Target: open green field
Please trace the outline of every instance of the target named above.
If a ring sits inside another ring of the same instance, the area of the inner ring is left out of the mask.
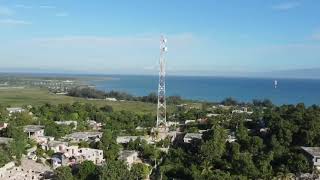
[[[71,97],[63,95],[57,95],[49,92],[45,89],[35,88],[15,89],[11,89],[0,89],[0,105],[18,106],[31,105],[35,106],[42,105],[46,103],[55,104],[71,103],[78,102],[82,102],[91,103],[96,105],[100,107],[106,105],[110,105],[116,110],[125,110],[144,113],[156,113],[156,106],[155,104],[139,102],[123,101],[124,102],[117,101],[119,102],[111,102],[103,100],[90,100],[82,98]],[[173,106],[170,106],[168,110],[173,109]]]

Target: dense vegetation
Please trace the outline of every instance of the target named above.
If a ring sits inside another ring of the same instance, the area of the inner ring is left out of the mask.
[[[300,146],[320,146],[320,107],[316,106],[306,107],[302,104],[295,105],[284,105],[280,107],[271,106],[267,108],[260,106],[254,106],[255,111],[252,115],[234,114],[230,117],[226,119],[221,117],[209,119],[209,123],[211,127],[210,131],[204,134],[202,141],[189,144],[176,143],[170,150],[163,163],[159,172],[166,179],[236,179],[270,179],[273,177],[287,177],[301,173],[312,172],[312,167],[307,158],[306,154],[302,152]],[[226,141],[229,130],[235,132],[236,142],[230,143]],[[204,126],[200,124],[194,124],[195,128],[200,129]],[[253,121],[246,121],[245,118],[251,118]],[[260,131],[261,128],[267,131]]]
[[[79,88],[73,88],[68,91],[68,96],[87,98],[101,99],[110,98],[115,98],[118,100],[137,101],[153,103],[157,103],[157,94],[155,93],[150,93],[149,95],[140,97],[138,96],[134,96],[128,93],[115,91],[105,92],[91,88],[87,88],[80,87],[82,88],[77,87]],[[182,100],[180,96],[171,96],[167,97],[167,103],[170,104],[178,104],[182,102]]]

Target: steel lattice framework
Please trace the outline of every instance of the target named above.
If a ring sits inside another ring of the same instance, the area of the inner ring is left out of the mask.
[[[166,74],[165,70],[166,62],[165,64],[165,59],[164,57],[167,50],[167,48],[166,44],[167,40],[166,41],[165,37],[161,36],[160,43],[160,59],[159,64],[160,66],[158,91],[158,96],[157,115],[157,127],[159,127],[161,125],[166,125],[166,104],[165,85],[166,87],[165,80],[165,74]]]

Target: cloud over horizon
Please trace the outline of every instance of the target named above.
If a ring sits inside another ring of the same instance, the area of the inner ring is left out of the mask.
[[[32,23],[27,21],[15,19],[0,19],[0,25],[10,25],[8,26],[13,25],[31,25]]]
[[[278,4],[272,6],[272,9],[280,11],[285,11],[296,8],[300,6],[300,3],[296,2],[287,2]]]

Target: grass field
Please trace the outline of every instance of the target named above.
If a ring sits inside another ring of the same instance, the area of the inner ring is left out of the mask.
[[[24,89],[0,89],[0,104],[3,105],[17,106],[30,105],[36,106],[46,104],[44,103],[57,104],[69,103],[80,102],[85,102],[94,104],[100,107],[106,105],[110,105],[116,110],[127,110],[136,112],[147,113],[156,113],[156,106],[155,104],[139,102],[123,101],[125,102],[111,102],[103,100],[88,100],[83,98],[79,98],[71,97],[63,95],[57,95],[49,92],[45,89],[26,88]],[[173,109],[173,106],[169,106],[169,111]]]

